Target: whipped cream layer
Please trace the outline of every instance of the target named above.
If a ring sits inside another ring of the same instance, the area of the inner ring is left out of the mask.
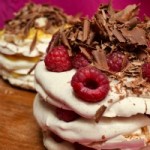
[[[10,84],[14,85],[15,86],[20,87],[24,89],[35,90],[34,81],[34,75],[32,74],[27,75],[23,75],[13,74],[1,68],[0,70],[0,74],[4,80],[8,80]]]
[[[35,45],[31,52],[31,50],[30,49],[32,41],[33,43],[33,38],[29,37],[23,40],[14,39],[16,40],[13,43],[5,41],[4,36],[3,34],[0,38],[0,69],[1,67],[0,75],[1,75],[3,79],[7,80],[13,85],[18,86],[22,88],[34,90],[34,69],[29,75],[28,73],[39,60],[41,56],[43,56],[51,39],[52,35],[47,36],[49,37],[41,38],[39,34],[39,40],[37,40]],[[44,36],[43,34],[42,37]]]
[[[17,56],[13,56],[12,60],[8,55],[6,55],[0,54],[0,66],[5,69],[11,71],[22,74],[27,74],[28,71],[35,65],[37,58],[34,60],[28,59],[26,56],[26,59],[20,58],[19,59],[19,55],[17,59]]]
[[[144,146],[143,141],[135,138],[136,139],[131,140],[123,138],[123,136],[119,136],[117,137],[107,141],[106,143],[105,141],[101,148],[99,148],[99,150],[102,149],[111,149],[111,150],[115,148],[117,146],[123,150],[140,150],[138,149]],[[75,150],[74,145],[66,141],[63,141],[59,143],[57,142],[52,138],[51,139],[50,132],[46,131],[48,132],[44,132],[43,135],[44,136],[43,141],[44,145],[47,149],[48,150]]]
[[[44,132],[43,135],[43,141],[44,145],[47,149],[48,150],[75,150],[72,145],[72,144],[68,142],[64,142],[60,143],[56,142],[52,137],[51,139],[50,132]]]
[[[37,41],[36,44],[32,50],[31,52],[30,48],[31,44],[33,40],[33,39],[16,40],[16,42],[14,43],[8,42],[3,39],[3,37],[1,37],[0,42],[0,53],[10,55],[15,55],[17,54],[22,55],[28,57],[32,57],[41,56],[41,53],[45,53],[47,47],[52,37],[52,34],[51,36],[47,38],[43,38],[43,39]]]
[[[100,123],[96,123],[94,120],[82,118],[82,117],[74,121],[68,123],[58,119],[55,114],[55,109],[56,108],[51,105],[47,105],[49,104],[43,100],[38,94],[35,99],[33,109],[34,115],[37,120],[37,121],[43,130],[44,131],[51,131],[55,133],[65,140],[71,142],[71,143],[78,142],[84,145],[89,146],[89,145],[93,147],[94,148],[99,149],[103,148],[106,149],[113,148],[117,148],[119,147],[115,145],[120,145],[124,146],[122,148],[132,147],[133,141],[138,140],[134,142],[140,143],[141,147],[143,147],[145,143],[148,139],[147,138],[139,129],[143,127],[148,126],[150,125],[150,121],[148,117],[143,115],[137,115],[130,117],[116,117],[112,118],[102,117],[99,122]],[[127,144],[123,144],[124,141]],[[138,149],[140,146],[138,145],[137,145]],[[135,134],[133,132],[137,131]]]
[[[150,107],[149,94],[143,87],[143,93],[138,97],[133,93],[130,91],[128,91],[123,87],[119,84],[119,81],[110,79],[110,89],[108,94],[105,99],[99,102],[95,103],[90,103],[83,101],[75,96],[75,95],[72,88],[70,83],[73,75],[74,75],[76,71],[72,70],[60,73],[47,71],[46,67],[45,66],[44,61],[42,61],[38,63],[38,64],[35,71],[35,81],[36,79],[35,85],[37,92],[42,96],[44,100],[57,107],[60,107],[65,109],[72,110],[77,113],[83,117],[88,118],[94,118],[97,112],[103,105],[107,107],[107,108],[103,116],[108,117],[114,117],[118,116],[123,117],[129,117],[138,114],[150,114]],[[126,83],[129,80],[125,80]],[[119,93],[118,91],[119,88]]]

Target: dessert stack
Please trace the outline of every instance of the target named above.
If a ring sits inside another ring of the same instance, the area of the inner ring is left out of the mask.
[[[46,49],[52,37],[52,35],[62,27],[65,28],[69,26],[68,21],[68,16],[59,8],[53,6],[47,5],[43,5],[31,3],[27,3],[22,9],[15,14],[13,19],[6,22],[4,28],[0,32],[0,74],[4,79],[8,80],[11,84],[22,88],[34,90],[34,75],[33,66],[39,61],[40,57],[44,55]]]
[[[137,15],[140,7],[136,5],[128,5],[125,9],[118,11],[114,10],[111,5],[102,5],[91,20],[85,18],[75,24],[69,28],[57,32],[53,37],[48,47],[45,58],[38,63],[35,70],[35,86],[38,93],[35,99],[33,109],[34,115],[43,132],[43,140],[45,147],[49,150],[98,150],[105,149],[138,150],[143,147],[148,145],[150,141],[150,120],[149,116],[150,112],[150,64],[149,55],[150,49],[149,45],[150,37],[149,33],[150,25],[148,16],[141,22]]]

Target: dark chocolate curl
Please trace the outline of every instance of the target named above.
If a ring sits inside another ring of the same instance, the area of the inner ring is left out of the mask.
[[[86,19],[84,20],[83,31],[83,40],[81,41],[86,41],[88,37],[90,30],[90,22]]]
[[[103,114],[107,108],[106,106],[102,105],[97,111],[95,115],[95,122],[98,123],[103,115]]]
[[[146,33],[144,29],[137,27],[136,27],[131,30],[126,29],[128,28],[122,28],[121,31],[123,35],[131,44],[146,45],[147,45],[146,38]]]
[[[30,51],[31,53],[34,49],[36,45],[37,40],[37,36],[38,32],[37,30],[36,33],[34,37],[30,46]]]
[[[125,38],[123,36],[120,31],[119,31],[116,29],[115,28],[112,32],[114,35],[119,41],[120,42],[126,42]]]

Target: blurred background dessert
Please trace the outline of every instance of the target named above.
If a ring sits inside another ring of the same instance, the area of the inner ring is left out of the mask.
[[[53,34],[61,28],[59,27],[66,28],[69,24],[69,20],[68,16],[64,13],[62,9],[52,6],[44,4],[27,3],[23,8],[21,8],[19,12],[15,13],[14,18],[6,22],[4,28],[0,32],[0,74],[4,79],[8,80],[11,84],[22,88],[34,90],[34,70],[32,70],[35,64],[39,61],[41,56],[43,56],[49,43],[51,39]]]

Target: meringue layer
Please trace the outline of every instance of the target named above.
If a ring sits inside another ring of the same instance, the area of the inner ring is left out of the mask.
[[[75,74],[76,70],[72,70],[59,73],[53,72],[48,71],[45,66],[44,61],[40,61],[37,65],[35,72],[35,83],[36,91],[41,95],[44,100],[55,106],[74,111],[75,112],[81,116],[85,118],[94,119],[97,112],[102,106],[106,106],[107,108],[104,113],[103,116],[108,117],[114,117],[118,116],[123,117],[129,117],[138,114],[150,114],[150,103],[149,99],[150,97],[148,92],[143,92],[147,90],[145,88],[139,98],[130,91],[125,91],[127,90],[119,85],[119,81],[110,79],[110,85],[111,89],[110,89],[108,94],[105,99],[99,102],[95,103],[90,103],[83,101],[77,97],[75,95],[70,83],[73,75]],[[129,80],[125,80],[126,83]],[[120,89],[119,93],[118,89]],[[117,86],[118,88],[115,87]],[[128,107],[128,112],[127,110]]]
[[[52,131],[65,140],[70,142],[71,143],[77,142],[81,144],[86,146],[90,146],[96,149],[102,149],[100,148],[109,149],[111,144],[111,149],[114,148],[119,148],[115,145],[121,144],[123,146],[122,148],[132,147],[134,142],[133,142],[135,139],[135,142],[139,143],[138,148],[143,147],[148,140],[146,136],[142,133],[140,129],[143,127],[148,126],[150,125],[150,120],[147,116],[141,115],[137,115],[130,117],[113,117],[115,118],[102,117],[98,124],[94,120],[82,118],[82,117],[74,121],[68,123],[58,119],[55,114],[55,107],[51,105],[50,105],[41,98],[38,93],[35,99],[33,109],[35,118],[45,133],[47,130],[48,132]],[[47,139],[45,139],[45,141],[49,146]],[[126,144],[122,144],[124,141]]]
[[[41,55],[42,57],[46,51],[48,45],[50,40],[51,40],[52,35],[50,35],[44,38],[40,38],[40,36],[44,37],[43,33],[42,36],[39,32],[39,40],[37,40],[36,44],[32,51],[30,51],[30,47],[33,40],[33,38],[30,33],[30,36],[24,40],[18,40],[16,39],[15,43],[13,43],[5,41],[4,37],[2,36],[1,35],[0,42],[0,69],[1,67],[0,75],[1,75],[3,79],[8,80],[12,85],[17,86],[22,88],[27,89],[35,90],[34,83],[34,70],[29,74],[28,74],[30,71],[34,66],[40,59]]]

